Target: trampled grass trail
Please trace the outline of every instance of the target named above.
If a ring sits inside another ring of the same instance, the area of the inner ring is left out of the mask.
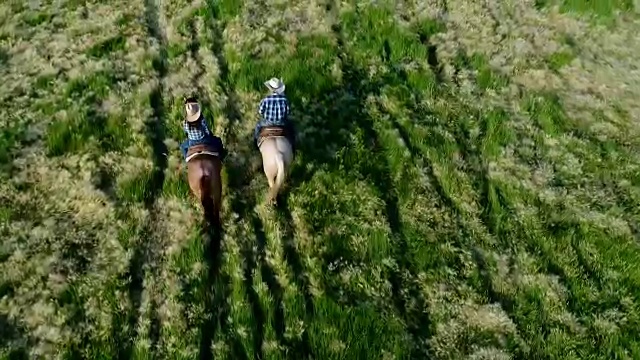
[[[639,73],[638,5],[628,1],[342,1],[325,0],[263,1],[71,1],[0,4],[0,225],[0,358],[330,359],[634,359],[640,357],[640,232]],[[201,228],[198,204],[191,198],[184,173],[178,173],[183,98],[198,95],[211,126],[231,151],[224,165],[224,230],[216,238]],[[298,151],[283,201],[276,209],[265,206],[266,184],[258,153],[251,142],[264,81],[274,75],[284,78],[298,131]]]

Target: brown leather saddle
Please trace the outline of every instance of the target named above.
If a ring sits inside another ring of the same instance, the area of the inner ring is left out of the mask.
[[[266,127],[262,128],[259,134],[259,137],[262,138],[272,137],[285,136],[287,135],[286,132],[285,128],[280,126],[273,126],[269,127]]]
[[[188,149],[186,158],[186,162],[188,162],[198,155],[209,155],[219,157],[220,155],[218,151],[213,147],[209,145],[205,144],[199,144],[201,145],[196,145],[192,146]]]
[[[263,127],[260,131],[257,144],[258,148],[260,148],[265,139],[272,137],[286,137],[287,133],[284,127],[278,126],[272,126],[268,127]]]

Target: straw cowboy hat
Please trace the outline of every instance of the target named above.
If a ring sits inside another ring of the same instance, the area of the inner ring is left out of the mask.
[[[285,91],[285,86],[281,79],[275,78],[275,77],[270,79],[264,83],[267,88],[274,93],[281,94]]]
[[[201,113],[201,109],[196,99],[187,99],[187,101],[185,101],[185,109],[187,114],[186,117],[187,122],[196,122],[200,117]]]

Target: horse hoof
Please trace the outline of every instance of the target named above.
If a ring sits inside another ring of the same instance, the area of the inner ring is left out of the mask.
[[[271,206],[275,206],[277,204],[277,200],[276,199],[271,197],[267,197],[267,205]]]

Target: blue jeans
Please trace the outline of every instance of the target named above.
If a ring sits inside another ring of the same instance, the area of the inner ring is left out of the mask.
[[[226,154],[223,144],[220,138],[216,136],[206,136],[202,139],[194,140],[187,139],[181,143],[180,148],[184,159],[186,160],[188,149],[193,146],[205,144],[213,147],[216,151],[220,153],[220,158],[222,162]]]

